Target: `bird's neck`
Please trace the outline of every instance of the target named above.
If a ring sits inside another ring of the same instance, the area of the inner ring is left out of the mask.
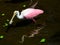
[[[17,11],[17,15],[16,15],[18,19],[23,19],[23,15],[18,12]]]
[[[16,16],[19,17],[20,15],[20,13],[18,11]]]

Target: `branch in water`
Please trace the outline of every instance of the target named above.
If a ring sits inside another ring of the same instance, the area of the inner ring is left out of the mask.
[[[18,42],[23,43],[24,42],[24,38],[27,37],[32,38],[30,37],[34,37],[37,33],[38,34],[40,30],[44,28],[45,26],[41,27],[42,28],[38,27],[38,29],[37,29],[33,31],[32,31],[31,35],[27,36],[28,35],[23,35],[21,41]]]
[[[29,1],[31,1],[29,5],[33,4],[32,3],[32,0]]]
[[[24,37],[26,37],[26,35],[23,35],[21,41],[19,41],[19,43],[23,43],[24,41]]]
[[[27,37],[34,37],[34,35],[38,34],[40,30],[44,28],[44,27],[37,29],[31,32],[33,33],[29,36]]]

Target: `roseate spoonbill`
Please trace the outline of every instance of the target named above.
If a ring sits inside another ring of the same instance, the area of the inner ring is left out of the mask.
[[[34,18],[35,17],[39,15],[39,14],[43,14],[45,12],[43,10],[39,9],[35,9],[33,8],[37,5],[38,1],[33,5],[32,4],[31,8],[28,8],[24,10],[23,9],[20,15],[19,11],[14,11],[14,13],[11,20],[10,20],[9,24],[12,24],[13,23],[13,19],[15,16],[16,15],[18,19],[22,19],[26,18],[27,19],[31,19],[35,22],[36,22]]]

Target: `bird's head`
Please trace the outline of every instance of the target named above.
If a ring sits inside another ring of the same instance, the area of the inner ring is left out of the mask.
[[[18,19],[23,19],[24,18],[22,14],[19,13],[19,11],[14,11],[14,15],[16,15]]]
[[[15,16],[16,15],[19,14],[19,11],[14,11]]]
[[[13,22],[14,17],[19,14],[19,11],[14,11],[13,15],[9,23],[10,24],[14,23]]]

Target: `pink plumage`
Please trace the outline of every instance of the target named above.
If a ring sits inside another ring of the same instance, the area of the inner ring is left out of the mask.
[[[40,14],[44,13],[44,11],[39,9],[38,9],[29,8],[25,10],[24,13],[24,17],[27,19],[31,19],[39,15]],[[28,13],[25,13],[26,12]]]

